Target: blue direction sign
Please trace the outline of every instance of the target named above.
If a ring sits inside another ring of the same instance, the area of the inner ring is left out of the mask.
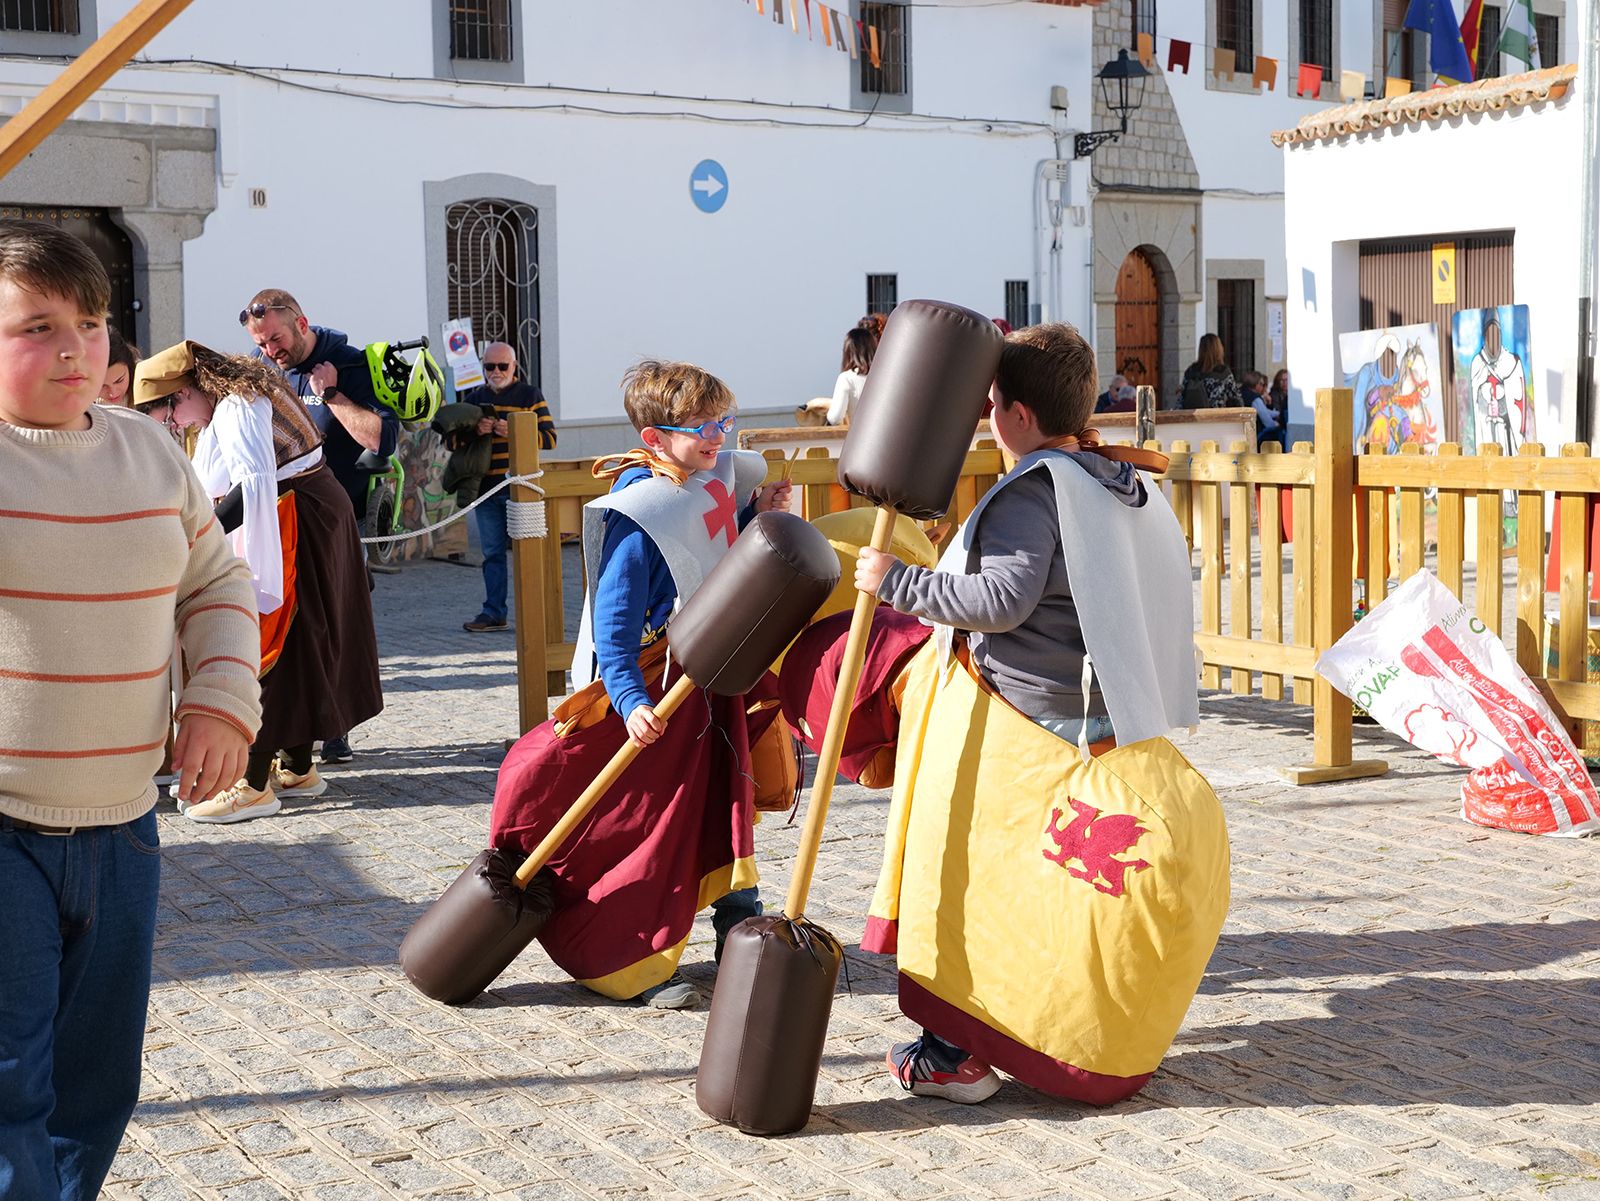
[[[706,159],[696,164],[691,173],[690,184],[691,197],[697,208],[706,213],[716,213],[725,204],[728,193],[728,178],[725,169],[716,160]]]

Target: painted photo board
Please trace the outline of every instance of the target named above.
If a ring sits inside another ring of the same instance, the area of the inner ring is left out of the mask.
[[[1444,438],[1443,404],[1440,394],[1440,351],[1437,325],[1429,323],[1343,333],[1339,336],[1340,362],[1346,385],[1353,390],[1354,435],[1357,443],[1369,445],[1369,453],[1396,453],[1408,442],[1431,448]]]
[[[1527,305],[1508,305],[1491,308],[1462,310],[1453,315],[1452,338],[1455,360],[1455,380],[1463,454],[1473,454],[1479,446],[1498,444],[1504,454],[1515,455],[1524,442],[1536,440],[1533,370],[1531,360],[1529,310]]]

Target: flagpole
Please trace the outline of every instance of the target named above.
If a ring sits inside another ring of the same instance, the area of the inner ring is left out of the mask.
[[[1600,215],[1597,209],[1597,163],[1596,140],[1600,133],[1600,28],[1600,0],[1582,0],[1584,28],[1582,36],[1580,82],[1582,101],[1583,129],[1580,228],[1581,245],[1579,295],[1578,396],[1576,419],[1576,441],[1592,442],[1596,431],[1595,392],[1595,285],[1600,266],[1596,261],[1597,244],[1596,223]]]

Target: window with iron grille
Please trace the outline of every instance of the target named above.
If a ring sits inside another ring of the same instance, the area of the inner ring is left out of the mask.
[[[499,62],[511,62],[514,56],[511,0],[450,0],[450,58],[460,60]]]
[[[1241,378],[1244,371],[1255,369],[1255,281],[1248,279],[1218,279],[1216,283],[1217,304],[1216,331],[1223,345],[1227,363],[1236,379]]]
[[[1560,19],[1558,15],[1534,13],[1534,32],[1538,42],[1541,67],[1547,67],[1559,64],[1562,60],[1562,50],[1560,38]]]
[[[9,31],[76,35],[82,32],[78,0],[0,0],[0,29]]]
[[[888,315],[896,306],[898,302],[897,274],[869,274],[866,278],[867,306],[866,310],[868,314],[880,314]]]
[[[1381,96],[1384,91],[1383,77],[1392,77],[1409,80],[1414,89],[1420,90],[1428,86],[1428,71],[1426,37],[1421,32],[1403,27],[1410,0],[1383,0],[1383,59],[1375,85],[1375,94]]]
[[[1216,35],[1218,48],[1234,50],[1238,70],[1248,73],[1254,69],[1255,50],[1254,39],[1254,0],[1216,0]]]
[[[1032,324],[1029,302],[1029,280],[1008,280],[1004,286],[1004,314],[1006,322],[1014,329],[1021,329]]]
[[[486,198],[449,205],[445,215],[446,243],[447,310],[452,318],[471,317],[474,336],[480,346],[491,341],[504,341],[514,348],[523,377],[538,386],[541,382],[539,285],[538,212],[532,206],[501,199]]]
[[[1498,46],[1503,21],[1501,8],[1484,4],[1481,10],[1477,65],[1477,79],[1497,77],[1503,73]]]
[[[1322,70],[1322,77],[1325,81],[1333,78],[1334,52],[1333,0],[1299,0],[1299,62],[1319,65]]]
[[[1131,24],[1130,49],[1137,50],[1139,33],[1149,34],[1153,45],[1157,31],[1156,0],[1132,0],[1131,9]]]
[[[860,72],[859,87],[862,93],[868,95],[899,96],[909,93],[909,32],[906,6],[895,3],[872,3],[863,1],[860,5],[860,18],[863,28],[877,30],[879,47],[879,66],[873,66],[870,53],[862,53],[859,57]]]

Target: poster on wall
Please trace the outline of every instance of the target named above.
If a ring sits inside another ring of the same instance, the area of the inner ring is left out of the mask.
[[[1453,315],[1452,334],[1455,358],[1455,379],[1463,453],[1471,454],[1484,445],[1498,445],[1506,456],[1516,454],[1524,442],[1535,440],[1534,383],[1531,360],[1529,309],[1527,305],[1509,305],[1492,308],[1462,310]]]
[[[1438,387],[1440,354],[1437,326],[1429,323],[1343,333],[1339,337],[1340,359],[1346,385],[1353,390],[1354,433],[1357,444],[1367,444],[1368,453],[1396,453],[1407,443],[1433,448],[1443,437],[1443,409]]]

